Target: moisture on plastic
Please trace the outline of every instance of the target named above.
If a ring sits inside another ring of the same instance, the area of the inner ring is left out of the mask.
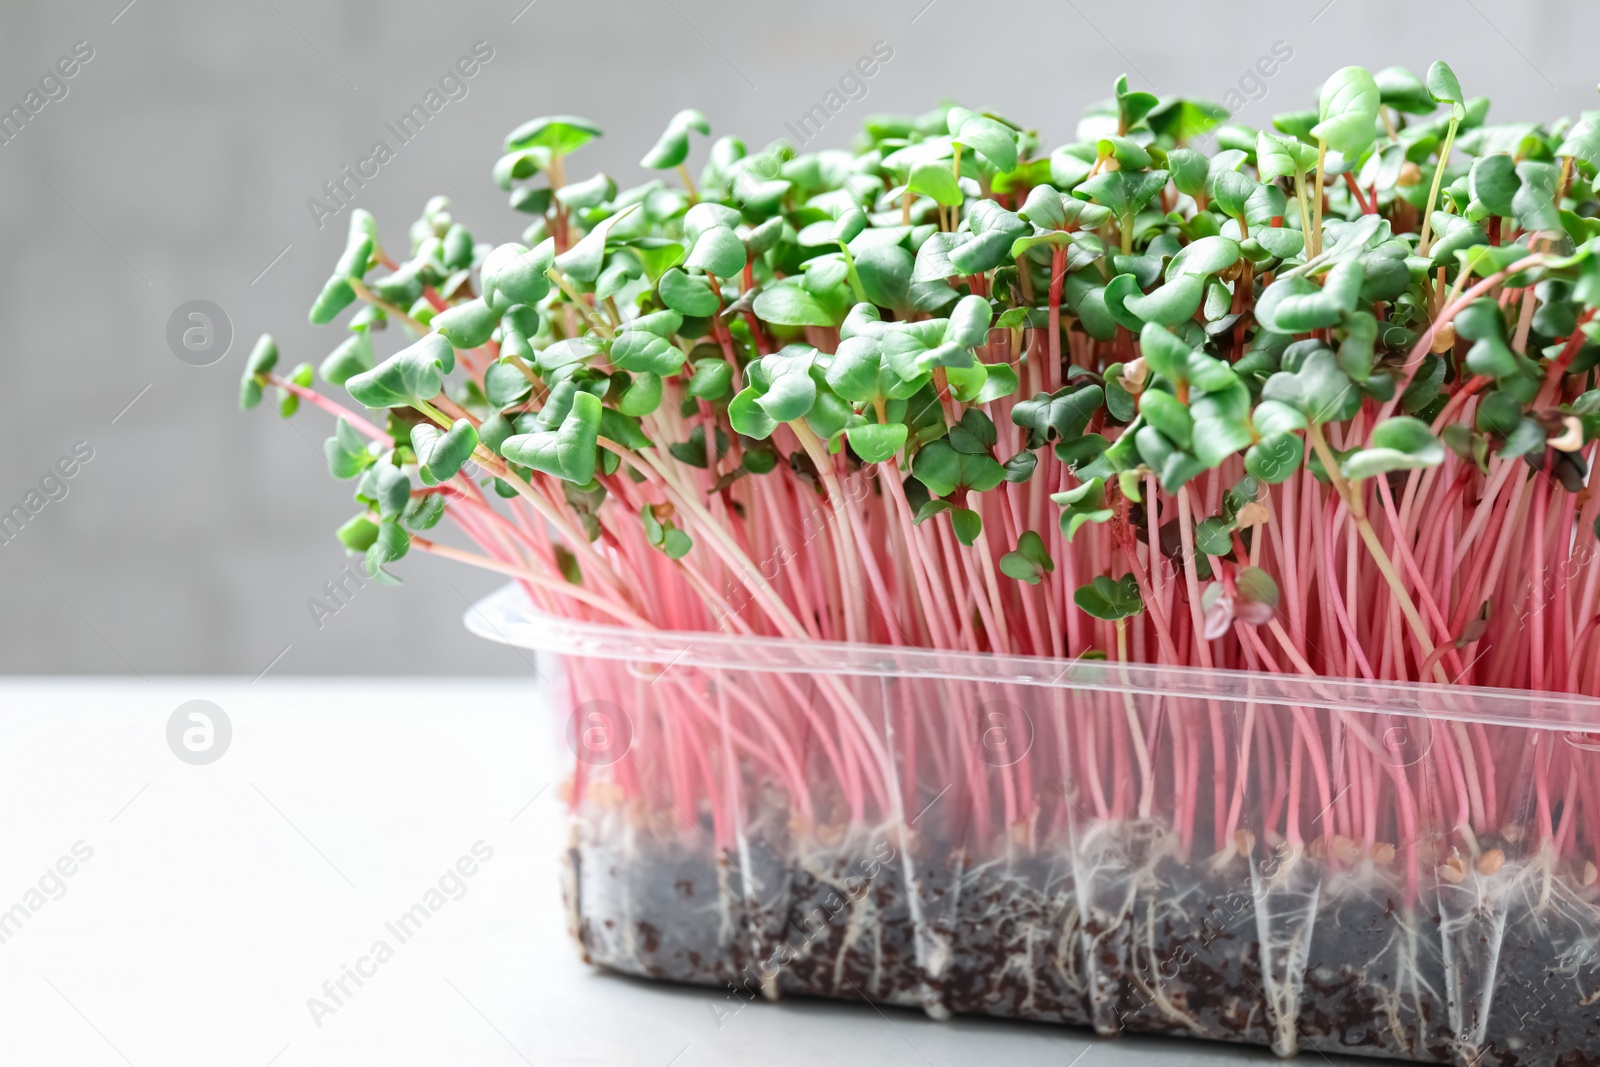
[[[574,754],[565,893],[571,928],[587,960],[624,973],[721,988],[726,1013],[758,998],[812,995],[921,1007],[934,1017],[971,1013],[1265,1045],[1285,1056],[1313,1050],[1470,1065],[1600,1065],[1600,701],[1571,696],[782,640],[723,633],[649,632],[543,615],[512,585],[467,612],[467,626],[483,637],[536,651]]]

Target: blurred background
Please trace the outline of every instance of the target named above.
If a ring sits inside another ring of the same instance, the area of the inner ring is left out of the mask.
[[[331,533],[352,512],[348,485],[328,478],[320,446],[331,420],[308,408],[287,423],[266,406],[246,416],[235,408],[240,367],[260,331],[277,336],[286,366],[322,359],[344,334],[306,324],[306,311],[344,245],[348,212],[322,222],[307,204],[385,141],[394,156],[350,198],[376,215],[384,242],[404,250],[408,225],[429,196],[442,193],[479,240],[515,240],[525,224],[489,178],[504,134],[530,116],[570,112],[596,121],[607,134],[567,163],[573,180],[603,169],[625,187],[654,176],[636,163],[675,111],[691,105],[753,146],[787,138],[815,105],[838,110],[805,147],[845,147],[864,116],[881,111],[922,112],[943,98],[995,110],[1039,129],[1046,146],[1071,140],[1078,115],[1126,71],[1134,87],[1225,102],[1246,125],[1267,125],[1273,113],[1314,105],[1317,86],[1337,66],[1451,63],[1468,94],[1493,97],[1490,121],[1545,120],[1596,106],[1592,6],[1572,0],[1430,4],[1342,0],[1277,3],[1058,0],[962,6],[949,0],[756,4],[731,0],[460,0],[447,6],[406,0],[59,0],[6,6],[0,17],[0,383],[0,516],[22,505],[31,519],[0,537],[0,672],[38,674],[528,673],[524,657],[466,634],[459,619],[470,602],[499,585],[495,577],[415,555],[400,564],[401,588],[361,587],[335,615],[317,620],[307,603],[350,562]],[[210,354],[180,361],[167,341],[174,310],[199,299],[222,309]],[[444,103],[404,145],[389,128],[433,89]],[[463,56],[479,61],[464,90],[438,87]],[[865,55],[879,59],[872,78],[840,83]],[[379,353],[400,347],[393,330]]]

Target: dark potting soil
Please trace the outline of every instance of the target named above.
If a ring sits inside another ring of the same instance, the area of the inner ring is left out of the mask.
[[[1066,849],[975,863],[963,850],[906,859],[889,842],[865,838],[804,856],[783,840],[758,841],[720,859],[693,842],[618,833],[599,841],[592,833],[569,851],[568,905],[588,960],[631,975],[727,989],[731,1003],[785,996],[814,996],[922,1007],[934,1016],[978,1014],[1091,1026],[1102,1033],[1143,1032],[1272,1046],[1282,1054],[1309,1050],[1490,1067],[1600,1067],[1600,910],[1566,890],[1514,894],[1498,911],[1449,903],[1406,911],[1379,892],[1305,859],[1298,877],[1267,885],[1237,856],[1222,866],[1178,860],[1124,841],[1121,867],[1072,860]],[[1472,1017],[1478,985],[1493,987],[1487,1020]],[[1504,929],[1497,958],[1492,951],[1497,921]]]

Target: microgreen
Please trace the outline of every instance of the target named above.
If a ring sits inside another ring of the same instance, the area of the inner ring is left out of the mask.
[[[265,336],[246,361],[239,404],[250,409],[272,388],[285,418],[313,405],[338,418],[325,447],[330,473],[353,482],[360,511],[337,534],[379,576],[416,546],[520,577],[546,609],[635,625],[714,626],[737,604],[740,631],[1059,656],[1092,651],[1164,661],[1576,689],[1596,682],[1566,646],[1480,656],[1461,643],[1469,615],[1479,639],[1521,649],[1522,633],[1494,611],[1532,580],[1527,552],[1503,558],[1510,522],[1534,529],[1549,567],[1596,519],[1583,488],[1600,429],[1591,390],[1600,356],[1599,110],[1548,125],[1495,125],[1444,63],[1419,76],[1403,68],[1336,70],[1313,100],[1253,130],[1203,101],[1160,98],[1121,79],[1063,145],[994,112],[947,105],[923,117],[873,116],[853,151],[750,148],[692,108],[672,115],[633,179],[568,173],[600,127],[574,115],[536,118],[510,133],[488,175],[529,223],[520,242],[480,243],[436,196],[393,246],[360,210],[309,318],[349,327],[312,368],[280,369],[277,345]],[[414,536],[451,517],[484,549],[479,556]],[[1583,606],[1566,600],[1542,632],[1547,642],[1572,641]]]

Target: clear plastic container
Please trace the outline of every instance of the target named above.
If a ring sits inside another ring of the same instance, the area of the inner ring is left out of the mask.
[[[574,755],[565,879],[570,926],[588,961],[628,974],[727,988],[731,1006],[757,996],[815,995],[921,1007],[934,1017],[973,1013],[1267,1045],[1284,1056],[1311,1049],[1460,1064],[1600,1064],[1600,701],[1552,694],[1395,684],[688,633],[647,632],[538,614],[514,585],[482,601],[465,619],[478,635],[535,651]]]

